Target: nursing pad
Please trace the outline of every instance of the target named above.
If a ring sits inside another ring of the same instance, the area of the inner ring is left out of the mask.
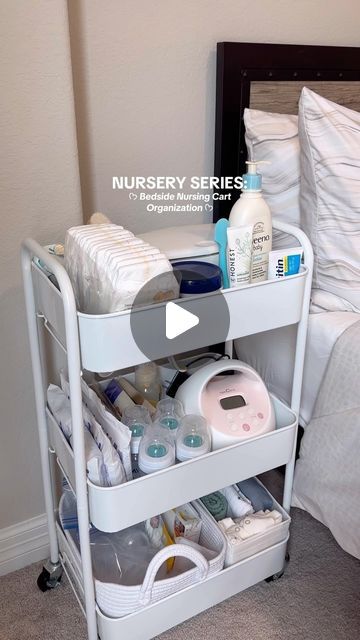
[[[150,304],[176,298],[179,294],[179,286],[168,259],[156,248],[136,237],[130,232],[114,224],[97,224],[74,227],[67,231],[65,241],[65,267],[71,280],[79,311],[91,314],[106,314],[131,308],[136,298],[136,304]],[[142,297],[136,296],[150,280],[152,286],[146,287]]]

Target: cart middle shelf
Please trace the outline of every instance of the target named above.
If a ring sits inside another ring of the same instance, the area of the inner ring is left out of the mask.
[[[108,532],[118,531],[158,514],[234,483],[288,463],[291,459],[296,435],[297,419],[296,414],[277,398],[272,396],[276,419],[276,427],[274,431],[210,453],[195,459],[181,463],[155,473],[112,487],[99,487],[88,481],[88,491],[90,518],[93,525],[100,530]],[[47,416],[50,445],[55,452],[62,470],[74,492],[76,492],[74,457],[73,452],[62,432],[48,409]]]

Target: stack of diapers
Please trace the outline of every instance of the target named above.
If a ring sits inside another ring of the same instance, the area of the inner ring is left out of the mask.
[[[111,223],[86,225],[71,228],[67,231],[65,241],[65,267],[71,280],[79,311],[90,314],[102,314],[116,312],[130,308],[136,299],[136,305],[146,305],[177,298],[179,294],[179,285],[168,259],[157,249],[135,236],[129,231],[120,226]],[[141,289],[148,283],[145,292]]]
[[[88,406],[83,402],[83,411],[85,454],[88,477],[91,482],[98,486],[113,486],[121,484],[131,479],[130,443],[131,433],[127,427],[112,417],[117,422],[116,426],[109,418],[110,414],[96,406],[96,413],[107,431],[109,427],[114,439],[110,439]],[[55,385],[50,384],[47,391],[47,402],[50,410],[68,442],[72,445],[72,432],[71,409],[69,394],[69,385],[62,373],[61,380],[62,389]],[[91,398],[93,409],[95,406],[94,398]]]

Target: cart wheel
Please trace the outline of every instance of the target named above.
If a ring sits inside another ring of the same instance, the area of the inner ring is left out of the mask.
[[[283,569],[279,572],[270,576],[267,578],[265,578],[265,581],[268,583],[278,580],[282,577],[285,571],[285,567],[288,562],[289,562],[290,558],[289,553],[286,553],[285,560],[285,565]]]
[[[56,577],[51,577],[49,571],[44,567],[42,571],[39,575],[37,581],[37,585],[39,589],[43,592],[53,589],[60,585],[61,578],[61,574]]]

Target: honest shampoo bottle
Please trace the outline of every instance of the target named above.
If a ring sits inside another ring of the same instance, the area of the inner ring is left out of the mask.
[[[270,210],[266,202],[262,196],[261,189],[262,177],[257,171],[257,165],[260,162],[252,161],[247,161],[248,169],[248,173],[243,175],[243,187],[241,195],[230,211],[229,222],[230,226],[239,227],[245,225],[253,225],[252,255],[251,274],[251,283],[260,282],[267,279],[269,254],[272,248],[272,223]]]

